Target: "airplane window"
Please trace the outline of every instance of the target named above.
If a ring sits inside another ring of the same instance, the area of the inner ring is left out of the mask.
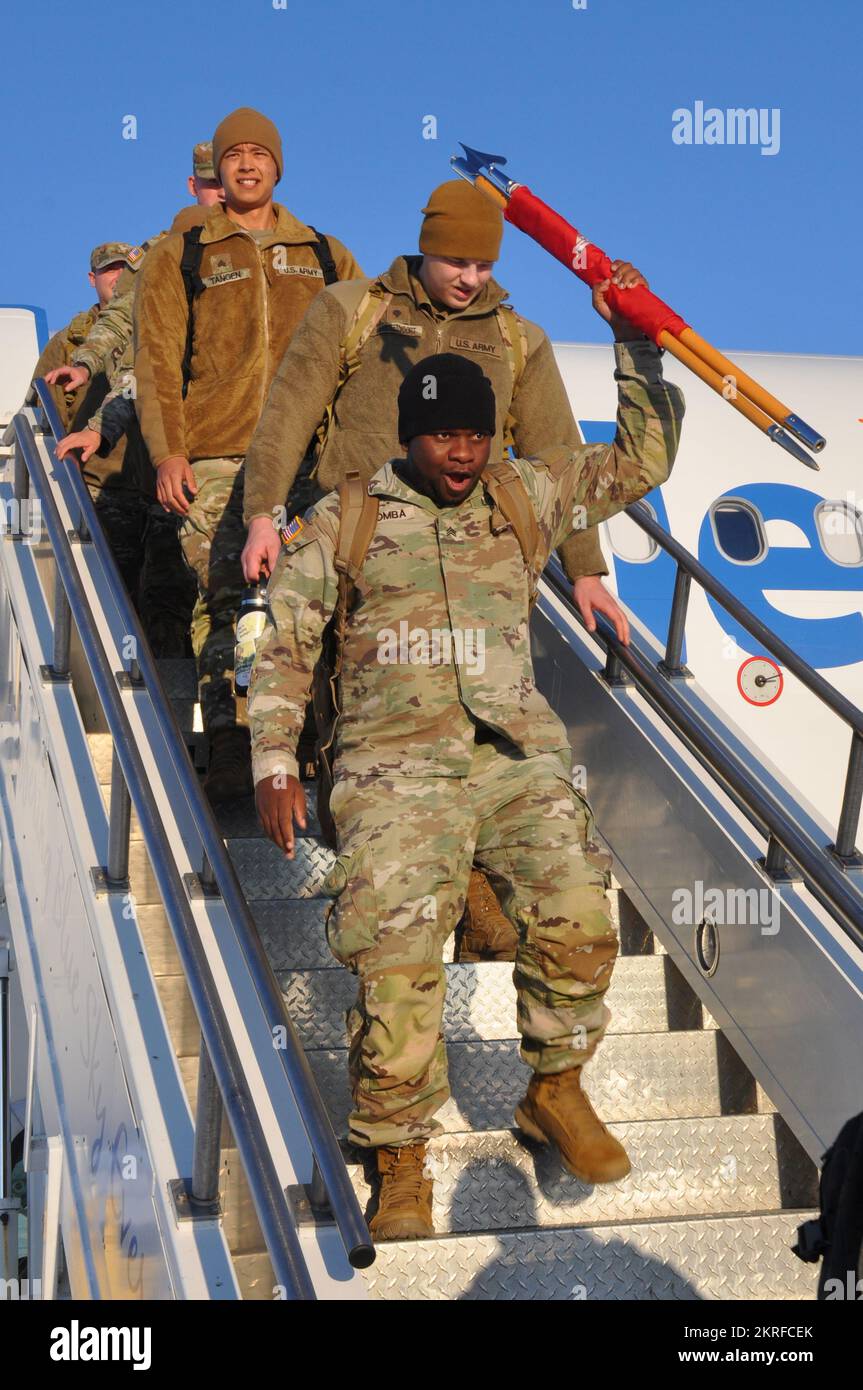
[[[618,512],[606,523],[611,544],[615,554],[624,560],[634,563],[643,563],[652,559],[658,551],[658,544],[643,529],[624,512]],[[642,499],[642,504],[650,513],[656,521],[656,513],[651,504]]]
[[[820,541],[825,554],[838,565],[852,566],[863,564],[863,517],[856,507],[845,501],[826,501],[816,506],[815,517]]]
[[[752,563],[762,558],[768,552],[761,514],[750,504],[734,498],[722,500],[711,507],[710,516],[716,542],[721,553],[728,559],[736,563]]]

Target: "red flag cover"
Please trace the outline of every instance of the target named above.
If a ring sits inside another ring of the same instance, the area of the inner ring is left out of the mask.
[[[589,242],[572,226],[524,185],[520,185],[512,193],[504,210],[505,219],[534,239],[589,286],[611,277],[611,261],[601,249]],[[662,331],[667,330],[677,337],[688,325],[672,308],[643,286],[622,291],[611,285],[605,300],[614,313],[618,313],[657,342]]]

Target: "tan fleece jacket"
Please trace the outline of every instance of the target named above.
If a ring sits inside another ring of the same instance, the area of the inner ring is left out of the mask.
[[[211,209],[200,236],[203,253],[199,271],[205,289],[194,300],[194,346],[187,397],[182,397],[182,363],[186,345],[187,303],[180,267],[184,241],[180,234],[170,234],[150,250],[138,274],[134,306],[135,369],[138,417],[154,466],[175,455],[195,462],[196,458],[245,455],[274,374],[295,328],[325,283],[313,248],[314,232],[282,206],[276,203],[277,227],[259,240],[230,219],[219,205]],[[350,252],[334,237],[328,238],[339,276],[350,279],[363,273]]]
[[[527,359],[514,394],[512,372],[495,310],[508,293],[491,278],[471,305],[459,310],[442,309],[431,302],[417,275],[421,257],[399,257],[378,281],[393,296],[384,315],[358,356],[360,364],[337,397],[334,421],[320,459],[317,481],[325,492],[331,490],[353,469],[366,481],[389,459],[401,455],[397,427],[397,396],[403,377],[415,362],[428,355],[450,350],[480,362],[496,396],[497,430],[492,446],[492,458],[503,452],[503,426],[509,411],[514,418],[515,452],[520,458],[540,456],[553,446],[580,446],[577,429],[549,338],[539,326],[525,319]],[[313,303],[294,336],[274,378],[262,417],[246,455],[245,522],[284,506],[312,436],[337,392],[341,346],[358,305],[372,281],[364,280],[329,287]],[[570,578],[607,572],[595,527],[568,539],[560,552]]]

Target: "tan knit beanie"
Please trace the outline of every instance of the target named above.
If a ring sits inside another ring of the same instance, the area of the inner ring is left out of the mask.
[[[471,184],[460,178],[440,184],[433,192],[426,207],[421,210],[425,214],[420,234],[419,249],[425,254],[493,262],[498,258],[503,231],[503,217],[498,207]]]
[[[242,107],[229,114],[218,126],[213,137],[213,163],[217,178],[221,161],[225,153],[235,145],[245,142],[259,144],[272,154],[277,168],[277,182],[283,175],[283,159],[281,141],[277,128],[267,117],[252,108]]]

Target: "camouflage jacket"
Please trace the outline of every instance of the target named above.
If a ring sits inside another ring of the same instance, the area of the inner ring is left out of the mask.
[[[135,429],[137,422],[135,407],[136,385],[132,365],[133,357],[130,343],[127,351],[119,362],[109,380],[110,388],[94,415],[87,422],[87,427],[101,434],[104,448],[114,448],[121,438]]]
[[[82,467],[82,476],[92,489],[110,485],[154,496],[153,478],[136,424],[134,406],[134,387],[130,383],[131,344],[110,383],[101,369],[92,375],[90,381],[70,394],[59,385],[51,388],[65,434],[86,427],[95,429],[102,435],[103,445]],[[74,360],[75,354],[98,326],[108,307],[101,309],[96,305],[74,318],[66,328],[53,336],[40,357],[33,376],[42,376],[48,371]],[[117,447],[124,434],[129,436],[126,443]]]
[[[71,361],[75,365],[88,367],[91,379],[101,372],[110,379],[123,356],[128,351],[132,336],[132,309],[135,285],[135,273],[128,267],[118,279],[111,301],[104,308],[84,341],[75,349]]]
[[[555,445],[579,446],[580,437],[549,339],[540,326],[522,318],[527,357],[516,385],[497,313],[508,292],[491,278],[472,302],[461,309],[444,309],[432,302],[418,276],[421,256],[399,256],[377,281],[359,280],[328,287],[312,304],[294,336],[276,374],[246,458],[244,521],[284,507],[313,433],[336,395],[340,376],[340,349],[359,304],[372,284],[391,296],[387,309],[358,355],[359,367],[339,391],[330,432],[318,462],[317,481],[324,491],[332,489],[353,469],[366,481],[385,461],[398,453],[397,392],[404,376],[414,362],[432,353],[452,351],[480,362],[495,391],[497,424],[491,458],[503,456],[503,425],[510,414],[515,452],[523,457],[539,456]],[[595,529],[570,538],[561,557],[571,578],[607,572]]]
[[[467,776],[477,720],[506,735],[525,755],[566,748],[566,731],[535,687],[529,637],[529,591],[521,549],[511,528],[490,528],[492,503],[483,485],[457,506],[441,507],[408,485],[394,459],[377,471],[367,486],[380,498],[379,521],[359,578],[346,632],[335,774]],[[684,408],[682,392],[662,378],[659,350],[649,342],[615,345],[618,416],[614,443],[552,449],[539,459],[513,461],[536,510],[545,558],[575,530],[607,518],[666,479],[675,458]],[[338,532],[339,494],[331,493],[309,511],[302,529],[281,553],[268,587],[269,622],[258,646],[249,697],[255,781],[283,772],[297,775],[295,752],[323,632],[337,600],[337,578],[333,561]]]

